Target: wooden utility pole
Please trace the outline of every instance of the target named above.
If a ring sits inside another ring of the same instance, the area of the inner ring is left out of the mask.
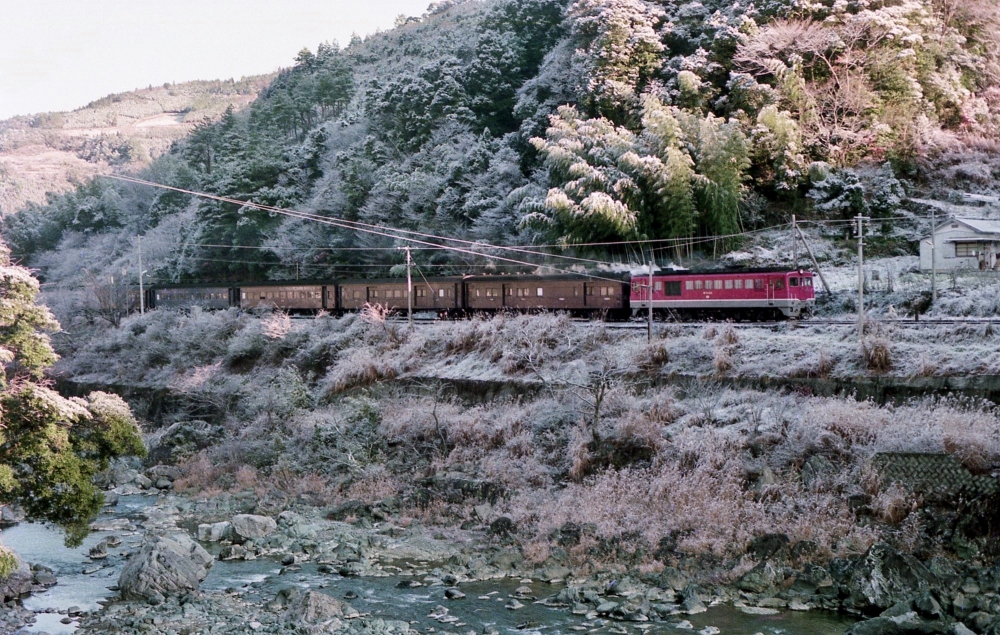
[[[647,332],[647,338],[649,343],[652,343],[653,325],[653,260],[650,258],[649,265],[649,288],[648,286],[649,294],[648,296],[649,302]]]
[[[137,236],[138,250],[138,259],[139,281],[139,288],[140,314],[144,316],[144,296],[143,275],[144,273],[142,261],[141,240],[141,236]]]
[[[858,254],[858,333],[859,341],[863,340],[864,332],[864,282],[863,259],[863,223],[868,218],[858,214],[856,217],[857,224]]]
[[[937,277],[936,258],[936,216],[934,207],[931,205],[931,234],[930,239],[931,261],[931,279],[932,303],[936,303],[937,297],[937,288],[936,281]]]
[[[819,266],[817,261],[805,236],[801,229],[796,226],[796,229],[809,256],[812,261],[816,271],[819,276],[825,290],[828,295],[832,295],[830,288],[825,279]]]
[[[797,229],[796,218],[793,213],[792,217],[792,239],[793,261],[793,269],[798,269],[798,261],[797,238]]]
[[[409,245],[407,246],[398,248],[405,251],[406,255],[407,287],[408,317],[408,323],[411,327],[413,324],[413,294],[411,272],[411,253]]]

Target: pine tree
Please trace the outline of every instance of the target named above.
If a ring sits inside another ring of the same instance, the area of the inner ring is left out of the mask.
[[[88,531],[87,523],[98,513],[103,503],[103,496],[91,482],[93,475],[106,467],[111,458],[145,453],[136,422],[127,405],[117,396],[101,392],[91,393],[86,399],[62,397],[46,385],[43,374],[57,359],[47,334],[60,327],[46,307],[36,304],[39,285],[26,269],[12,264],[7,247],[0,242],[0,357],[4,372],[0,374],[0,503],[20,505],[28,518],[55,522],[67,530],[67,543],[78,544]]]

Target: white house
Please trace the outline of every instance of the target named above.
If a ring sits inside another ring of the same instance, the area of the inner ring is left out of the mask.
[[[935,261],[938,271],[967,270],[996,270],[1000,253],[1000,220],[989,220],[954,217],[947,219],[936,226],[932,236],[922,239],[920,245],[920,267],[922,271],[930,271],[932,267],[932,253],[935,253]]]

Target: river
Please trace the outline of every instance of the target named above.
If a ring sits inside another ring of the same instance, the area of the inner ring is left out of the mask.
[[[314,563],[285,567],[268,557],[250,561],[217,561],[200,588],[208,594],[239,588],[248,601],[269,602],[280,589],[292,586],[318,590],[338,598],[350,598],[349,603],[363,613],[385,618],[406,620],[422,633],[478,633],[491,626],[501,632],[567,635],[583,632],[604,634],[649,633],[705,632],[726,635],[840,635],[855,621],[846,616],[819,611],[799,612],[786,611],[771,615],[748,615],[731,606],[713,606],[704,614],[678,617],[672,622],[623,623],[572,614],[568,609],[549,607],[526,600],[518,611],[503,608],[517,587],[528,585],[539,599],[556,593],[561,587],[534,581],[511,579],[464,583],[460,587],[466,598],[446,601],[443,584],[398,589],[399,577],[347,577],[319,572]],[[75,620],[63,625],[66,611],[74,606],[83,611],[96,611],[114,595],[113,589],[124,562],[124,553],[140,545],[142,530],[94,531],[79,548],[65,548],[61,531],[51,526],[23,522],[2,532],[0,539],[29,562],[50,567],[58,578],[58,585],[23,600],[24,607],[36,613],[36,621],[19,633],[70,634],[78,627]],[[103,513],[100,520],[121,519],[136,520],[136,514],[157,500],[155,496],[122,496],[117,507]],[[121,546],[109,550],[109,558],[92,562],[87,556],[90,548],[103,538],[113,534],[122,538]],[[205,544],[206,549],[218,553],[218,544]]]

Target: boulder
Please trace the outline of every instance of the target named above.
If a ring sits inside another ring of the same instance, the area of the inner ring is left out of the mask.
[[[145,476],[141,474],[137,474],[134,479],[135,485],[142,489],[148,489],[153,486],[153,481]]]
[[[287,623],[305,627],[310,632],[333,632],[343,627],[343,619],[356,617],[361,614],[347,603],[319,592],[310,590],[300,593],[289,593],[287,599],[287,608],[284,618]]]
[[[761,561],[784,556],[787,551],[790,541],[786,534],[778,533],[771,533],[755,537],[749,543],[747,547],[747,553],[753,556],[755,560]]]
[[[15,599],[30,592],[34,578],[30,568],[25,562],[15,555],[17,559],[17,567],[7,578],[0,578],[0,602],[5,602],[9,600]]]
[[[775,584],[778,579],[778,575],[773,565],[769,562],[760,562],[740,578],[737,584],[738,588],[744,591],[755,593],[762,593],[774,587]]]
[[[277,527],[276,521],[269,517],[250,514],[241,514],[233,517],[225,537],[235,543],[242,543],[248,540],[257,540],[266,536],[275,531]]]
[[[179,533],[166,536],[147,534],[139,550],[130,557],[119,578],[118,584],[122,598],[128,600],[145,600],[155,603],[162,602],[166,597],[185,593],[196,590],[213,565],[213,557],[186,534]]]
[[[198,540],[208,542],[218,542],[224,539],[230,527],[230,521],[224,521],[215,523],[198,525]]]
[[[817,454],[809,457],[802,466],[801,473],[801,480],[804,488],[808,490],[812,490],[821,483],[824,476],[834,471],[835,469],[831,462],[825,456]]]
[[[172,482],[176,480],[182,476],[182,471],[178,468],[174,466],[162,465],[157,465],[148,469],[146,472],[147,477],[153,481],[157,481],[160,479],[166,479]]]
[[[371,506],[360,500],[351,500],[336,506],[329,510],[326,516],[327,520],[344,521],[351,519],[372,518],[373,511]]]
[[[927,621],[922,619],[913,611],[902,615],[890,617],[881,616],[860,622],[847,631],[847,635],[931,635],[935,634],[946,635],[952,635],[956,634],[955,625],[940,621]]]
[[[18,524],[24,517],[23,513],[20,512],[9,506],[0,506],[0,529],[10,527]]]
[[[924,565],[911,555],[900,553],[888,545],[879,543],[871,546],[864,556],[854,563],[847,585],[854,606],[862,610],[885,609],[918,593],[926,591],[935,585],[936,581],[934,576]]]

